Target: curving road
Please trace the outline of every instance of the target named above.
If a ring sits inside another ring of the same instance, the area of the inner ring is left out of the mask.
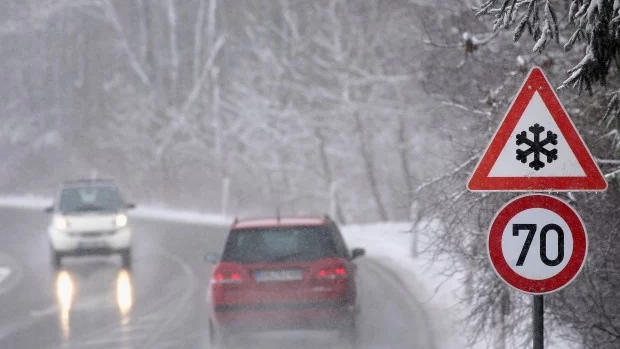
[[[50,267],[46,230],[49,217],[43,213],[29,210],[1,208],[0,213],[0,348],[15,349],[77,348],[92,349],[122,349],[209,348],[206,333],[207,324],[205,294],[211,267],[203,262],[204,253],[220,251],[226,235],[224,227],[134,219],[132,225],[134,232],[134,265],[131,273],[120,268],[120,260],[115,257],[96,257],[64,260],[65,268],[57,273]],[[362,311],[360,321],[360,348],[377,349],[435,349],[431,327],[424,310],[391,272],[369,258],[361,258],[359,262]],[[236,339],[237,346],[247,348],[337,348],[334,333],[289,332],[266,334]]]

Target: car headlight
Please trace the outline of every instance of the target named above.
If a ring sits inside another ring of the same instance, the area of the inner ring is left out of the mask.
[[[115,218],[115,223],[118,228],[124,227],[126,226],[128,222],[128,218],[126,214],[117,214]]]
[[[69,223],[67,218],[62,216],[55,216],[53,220],[53,227],[59,230],[64,230],[68,228],[69,227]]]

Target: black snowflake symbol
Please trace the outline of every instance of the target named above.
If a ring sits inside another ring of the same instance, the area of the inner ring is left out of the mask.
[[[546,129],[537,123],[529,128],[529,130],[533,135],[535,139],[531,140],[527,137],[527,132],[523,131],[516,135],[516,145],[526,144],[529,148],[525,150],[517,149],[516,152],[517,154],[516,159],[524,163],[528,161],[527,159],[530,154],[534,154],[534,160],[529,163],[529,167],[530,167],[537,171],[544,167],[545,163],[540,160],[540,153],[547,157],[546,158],[547,163],[551,163],[558,158],[557,154],[558,150],[554,148],[549,150],[544,147],[548,144],[557,145],[557,135],[551,131],[547,131],[546,138],[541,141],[540,138],[540,134]]]

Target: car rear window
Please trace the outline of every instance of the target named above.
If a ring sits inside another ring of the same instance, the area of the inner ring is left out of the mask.
[[[222,258],[223,261],[245,263],[297,261],[308,261],[331,257],[336,257],[340,254],[332,236],[326,227],[279,227],[275,228],[244,229],[232,230],[229,235]]]

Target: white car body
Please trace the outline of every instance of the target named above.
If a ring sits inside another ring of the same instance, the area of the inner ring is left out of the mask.
[[[104,252],[108,251],[111,253],[128,249],[131,247],[131,230],[127,222],[120,228],[117,223],[118,216],[124,216],[125,223],[127,220],[125,213],[90,213],[78,215],[66,215],[54,214],[49,227],[48,232],[52,247],[56,251],[64,254],[68,254],[92,251]],[[67,224],[58,224],[58,220],[64,220]]]
[[[72,256],[96,254],[104,255],[113,254],[121,254],[123,267],[131,267],[131,256],[132,234],[126,210],[133,208],[136,205],[126,203],[115,184],[111,181],[95,180],[82,180],[63,183],[53,206],[46,208],[46,212],[53,214],[48,229],[52,260],[53,264],[58,268],[61,264],[61,259],[65,256]]]

